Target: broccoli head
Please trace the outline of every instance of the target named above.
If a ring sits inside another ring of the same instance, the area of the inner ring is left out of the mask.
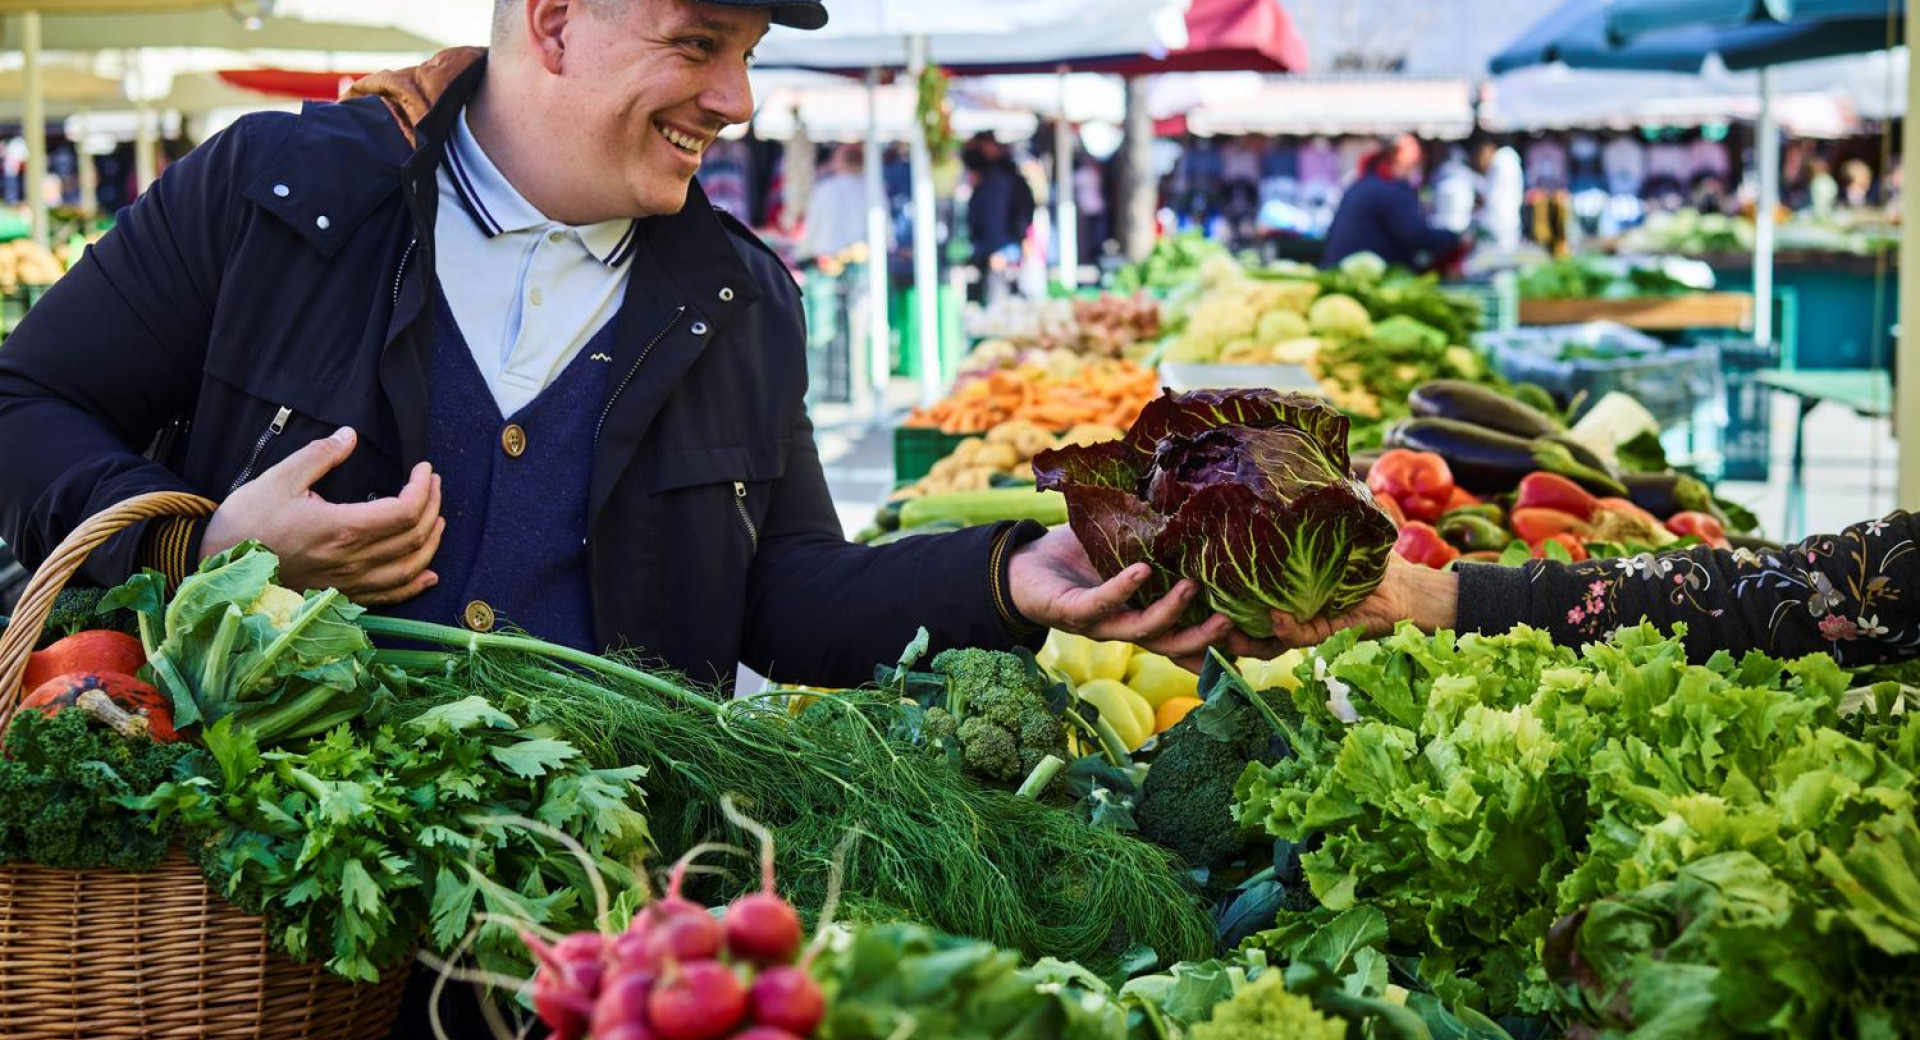
[[[962,746],[966,770],[992,782],[1017,785],[1049,756],[1066,756],[1066,729],[1047,704],[1048,680],[1022,657],[1003,652],[969,648],[944,651],[935,657],[930,668],[949,680],[948,710],[929,709],[923,732],[943,732],[949,718],[959,720],[954,734]],[[936,724],[935,712],[946,717]]]
[[[58,592],[42,630],[41,645],[47,644],[80,631],[104,629],[137,635],[137,619],[131,610],[121,609],[99,612],[98,607],[107,590],[95,587],[70,586]]]
[[[1201,729],[1197,711],[1160,736],[1161,748],[1148,771],[1134,815],[1143,836],[1179,854],[1192,867],[1216,867],[1232,862],[1246,848],[1247,832],[1232,817],[1236,783],[1250,762],[1272,763],[1286,757],[1287,749],[1269,723],[1250,704],[1237,708],[1233,739],[1219,739]],[[1260,696],[1282,716],[1294,710],[1284,697]]]
[[[1240,990],[1229,1000],[1216,1005],[1208,1021],[1195,1024],[1188,1033],[1195,1040],[1264,1040],[1282,1037],[1292,1040],[1343,1040],[1347,1035],[1347,1023],[1328,1018],[1318,1011],[1307,997],[1287,992],[1278,971],[1269,970]]]

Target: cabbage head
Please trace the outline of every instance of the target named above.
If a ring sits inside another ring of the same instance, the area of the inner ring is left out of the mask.
[[[1376,283],[1384,279],[1389,268],[1384,260],[1375,253],[1363,251],[1351,254],[1342,260],[1338,266],[1342,273],[1359,280]]]
[[[1273,310],[1260,315],[1253,338],[1268,346],[1309,336],[1311,329],[1305,318],[1291,310]]]
[[[1252,637],[1272,636],[1271,611],[1282,610],[1302,622],[1351,610],[1375,590],[1384,573],[1397,530],[1349,469],[1347,417],[1314,397],[1263,390],[1204,390],[1163,396],[1149,404],[1122,441],[1042,452],[1033,462],[1039,487],[1064,493],[1071,525],[1099,573],[1109,578],[1138,562],[1150,563],[1154,574],[1141,593],[1143,603],[1159,598],[1185,577],[1195,580],[1204,592],[1184,620],[1197,624],[1213,612],[1224,614]]]
[[[1352,297],[1342,294],[1334,294],[1318,298],[1309,309],[1308,320],[1311,331],[1316,335],[1353,340],[1365,339],[1372,334],[1373,323],[1365,307]]]

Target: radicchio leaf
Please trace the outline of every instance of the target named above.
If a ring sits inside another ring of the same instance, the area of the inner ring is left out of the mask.
[[[1283,610],[1303,622],[1354,608],[1378,587],[1396,532],[1365,486],[1349,477],[1346,418],[1314,397],[1263,390],[1213,391],[1165,395],[1149,405],[1123,441],[1044,452],[1033,461],[1039,487],[1064,493],[1072,527],[1099,573],[1110,578],[1134,563],[1151,563],[1155,575],[1135,600],[1142,606],[1162,596],[1182,578],[1195,579],[1208,594],[1183,619],[1192,624],[1217,610],[1254,637],[1272,636],[1271,611]]]

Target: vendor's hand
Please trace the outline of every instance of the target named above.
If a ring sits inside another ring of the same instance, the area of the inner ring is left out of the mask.
[[[1275,640],[1280,650],[1318,644],[1347,629],[1358,628],[1369,638],[1388,634],[1401,620],[1412,620],[1424,631],[1453,627],[1457,621],[1458,577],[1450,571],[1441,571],[1410,562],[1396,554],[1391,554],[1381,586],[1367,599],[1347,614],[1300,624],[1284,611],[1272,612]]]
[[[1016,550],[1009,564],[1009,592],[1016,608],[1030,622],[1097,640],[1130,642],[1198,671],[1210,647],[1223,646],[1235,654],[1250,645],[1227,618],[1217,614],[1198,626],[1179,629],[1179,618],[1200,591],[1194,582],[1184,579],[1156,603],[1138,610],[1128,604],[1152,573],[1147,564],[1137,564],[1104,582],[1070,528],[1060,527]]]
[[[427,569],[440,544],[443,532],[440,479],[425,462],[414,467],[407,484],[396,497],[349,504],[327,503],[311,487],[350,456],[356,443],[353,430],[344,428],[331,437],[313,441],[235,491],[219,506],[203,534],[202,559],[248,539],[256,539],[279,555],[281,583],[296,590],[336,588],[361,605],[384,605],[411,599],[437,583],[437,575]]]

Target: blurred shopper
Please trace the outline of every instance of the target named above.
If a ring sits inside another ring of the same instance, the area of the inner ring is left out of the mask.
[[[1818,217],[1829,217],[1834,212],[1840,193],[1838,181],[1832,175],[1828,161],[1821,157],[1814,157],[1809,162],[1808,196],[1810,209]]]
[[[1018,263],[1023,240],[1032,223],[1036,207],[1033,193],[1004,146],[985,133],[973,139],[962,156],[971,188],[966,217],[976,278],[969,296],[978,301],[986,299],[989,282]]]
[[[1391,264],[1426,270],[1442,266],[1463,250],[1466,241],[1458,233],[1429,225],[1421,210],[1418,195],[1411,179],[1421,164],[1421,147],[1414,135],[1404,134],[1385,143],[1361,163],[1361,176],[1345,193],[1326,237],[1325,263],[1333,264],[1355,253],[1372,252]]]
[[[1870,207],[1875,204],[1873,172],[1867,163],[1859,159],[1850,159],[1841,165],[1842,204],[1850,208]]]
[[[806,216],[798,255],[803,260],[813,261],[835,257],[866,238],[868,203],[864,172],[863,146],[859,144],[840,144],[835,150],[824,174],[816,181]]]
[[[1522,240],[1525,182],[1521,159],[1516,149],[1500,145],[1492,136],[1480,135],[1473,140],[1469,147],[1474,167],[1484,177],[1484,190],[1479,222],[1496,250],[1506,252],[1517,250]]]
[[[1464,150],[1458,146],[1449,147],[1447,157],[1435,174],[1433,185],[1434,225],[1458,234],[1465,234],[1472,225],[1481,188],[1481,179],[1468,164]]]
[[[1109,232],[1105,176],[1101,164],[1089,154],[1081,153],[1073,175],[1073,185],[1075,204],[1078,215],[1078,235],[1079,255],[1082,263],[1095,263],[1102,254]]]

